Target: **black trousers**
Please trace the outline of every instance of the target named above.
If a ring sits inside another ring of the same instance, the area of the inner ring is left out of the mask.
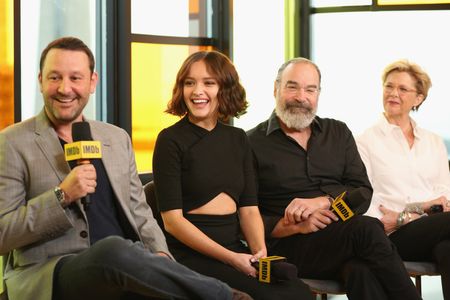
[[[300,279],[270,284],[259,282],[257,278],[250,277],[229,265],[200,253],[192,249],[177,241],[169,236],[168,238],[170,250],[178,262],[199,273],[208,276],[218,279],[226,283],[233,288],[246,292],[256,300],[274,300],[278,299],[289,300],[310,300],[314,299],[307,285],[303,283]],[[237,214],[225,215],[197,215],[189,214],[185,216],[201,230],[212,239],[226,248],[239,253],[249,253],[249,250],[240,242],[239,235],[240,229]]]
[[[347,290],[348,299],[420,299],[415,287],[404,266],[402,260],[398,254],[395,247],[385,234],[382,223],[377,219],[365,216],[356,215],[345,222],[335,222],[329,225],[324,229],[314,233],[306,234],[298,234],[278,240],[270,249],[270,255],[279,255],[287,257],[290,262],[298,265],[299,277],[307,278],[343,280]]]
[[[314,300],[312,294],[307,285],[303,283],[300,279],[274,283],[260,283],[257,278],[250,277],[232,267],[212,258],[202,255],[197,252],[189,254],[185,253],[181,258],[177,258],[177,261],[191,269],[201,274],[219,279],[234,288],[245,292],[251,296],[256,300],[272,300],[276,299],[291,300]],[[174,254],[176,258],[178,256]]]
[[[403,226],[389,236],[391,240],[397,247],[399,253],[403,260],[414,261],[428,261],[435,262],[441,275],[441,279],[444,299],[450,299],[450,212],[435,214],[418,219]]]

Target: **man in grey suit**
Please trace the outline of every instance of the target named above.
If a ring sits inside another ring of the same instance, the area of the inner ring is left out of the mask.
[[[125,131],[112,125],[95,121],[89,121],[93,139],[101,142],[102,158],[83,165],[70,165],[65,161],[63,145],[72,142],[72,126],[73,122],[86,121],[82,112],[96,86],[98,76],[94,71],[94,58],[88,47],[77,38],[65,37],[51,42],[41,55],[39,79],[40,89],[44,99],[44,108],[37,116],[7,128],[0,133],[0,255],[9,254],[5,275],[8,296],[10,300],[93,299],[235,299],[244,295],[232,290],[225,284],[215,279],[200,275],[175,262],[169,252],[163,235],[154,218],[148,205],[137,173],[133,151],[129,137]],[[92,199],[88,209],[81,204],[80,199],[89,194]]]

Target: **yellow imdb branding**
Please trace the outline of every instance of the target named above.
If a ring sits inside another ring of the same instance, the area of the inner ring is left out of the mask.
[[[344,201],[344,199],[343,199],[346,194],[346,192],[344,192],[341,194],[333,201],[332,206],[333,210],[337,213],[342,220],[345,221],[353,216],[354,214],[352,210],[349,207]]]
[[[277,256],[267,256],[269,257],[261,258],[259,260],[259,281],[262,282],[270,283],[271,281],[271,271],[272,263],[278,261],[285,261],[286,259],[285,257]]]
[[[72,143],[69,144],[65,144],[65,155],[66,161],[69,161],[83,159],[96,159],[102,157],[101,147],[101,143],[98,141],[80,141]]]

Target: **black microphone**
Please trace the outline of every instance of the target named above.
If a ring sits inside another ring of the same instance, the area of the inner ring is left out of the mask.
[[[437,205],[432,205],[429,210],[429,214],[432,214],[439,213],[443,212],[443,206],[439,204]]]
[[[269,256],[264,258],[260,258],[259,261],[252,263],[252,266],[258,269],[258,278],[260,282],[272,283],[276,282],[296,279],[298,275],[298,271],[296,266],[287,262],[285,257],[277,256]]]
[[[330,209],[340,220],[345,221],[349,219],[355,215],[354,209],[358,208],[362,204],[363,204],[370,195],[366,195],[365,190],[356,189],[350,192],[345,191],[339,195],[333,200],[331,204]]]
[[[93,141],[91,133],[90,126],[88,122],[76,122],[72,124],[72,135],[73,143],[67,144],[65,146],[65,155],[66,161],[76,160],[78,165],[85,164],[89,164],[91,159],[96,159],[102,157],[101,148],[101,143],[98,141]],[[81,201],[86,211],[91,203],[89,194],[81,199]]]

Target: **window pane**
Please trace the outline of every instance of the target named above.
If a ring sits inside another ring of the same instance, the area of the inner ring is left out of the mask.
[[[330,7],[349,6],[370,5],[372,4],[372,0],[312,0],[311,2],[311,6],[314,7]]]
[[[319,115],[326,117],[332,117],[345,121],[356,135],[372,125],[380,116],[383,109],[382,102],[381,73],[386,65],[398,59],[406,58],[422,66],[430,75],[433,85],[426,100],[417,113],[411,114],[420,126],[433,131],[444,137],[450,151],[450,120],[449,116],[450,106],[450,91],[448,84],[450,65],[450,39],[443,38],[442,29],[450,27],[450,11],[403,11],[401,12],[372,12],[317,14],[312,17],[313,31],[312,56],[323,72],[322,91],[319,106]]]
[[[137,43],[132,43],[132,135],[138,170],[140,172],[152,171],[152,156],[157,135],[160,131],[176,122],[179,118],[171,115],[164,112],[171,97],[176,75],[186,57],[192,53],[201,50],[210,50],[209,47],[174,45],[168,45]]]
[[[37,79],[39,70],[39,60],[42,50],[46,47],[48,43],[57,38],[68,35],[77,37],[84,41],[90,48],[94,54],[96,53],[95,40],[96,25],[95,20],[95,9],[96,1],[86,0],[72,0],[58,1],[57,6],[54,0],[21,0],[21,78],[22,76],[21,99],[22,119],[28,118],[39,112],[43,108],[43,103]],[[85,109],[84,113],[88,118],[95,119],[95,94],[94,94]],[[100,61],[100,57],[96,57],[97,65]],[[80,16],[83,16],[83,21],[80,23]]]
[[[210,21],[212,14],[210,0],[169,0],[159,1],[137,0],[131,0],[131,7],[132,20],[131,29],[132,33],[137,34],[186,37],[211,37],[210,30]]]
[[[284,15],[284,1],[276,0],[270,0],[262,2],[259,0],[246,0],[244,1],[234,1],[233,16],[234,28],[233,32],[234,38],[233,60],[241,78],[241,81],[246,90],[249,103],[248,112],[238,119],[234,119],[234,125],[246,129],[250,129],[268,117],[274,108],[273,85],[278,68],[284,61],[285,46]],[[251,21],[249,26],[249,16],[251,16]],[[256,14],[255,7],[258,7]]]
[[[0,1],[0,130],[14,123],[14,49],[13,10],[13,0]]]
[[[378,0],[378,4],[381,5],[395,5],[414,4],[439,4],[450,3],[450,1],[448,0]]]

